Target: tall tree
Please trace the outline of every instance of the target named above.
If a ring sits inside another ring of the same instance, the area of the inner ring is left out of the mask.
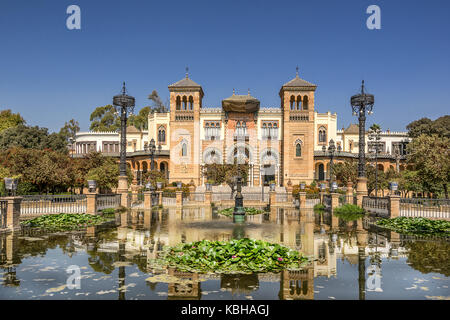
[[[15,147],[30,149],[49,149],[62,152],[67,153],[67,141],[64,136],[58,133],[53,133],[49,134],[47,128],[41,128],[37,126],[32,127],[23,125],[17,125],[19,126],[12,127],[0,132],[0,149],[4,150]]]
[[[153,102],[153,105],[152,112],[167,112],[169,108],[168,107],[167,105],[163,103],[156,90],[153,90],[151,94],[147,98]]]
[[[117,131],[120,127],[120,118],[115,109],[112,105],[107,105],[105,106],[98,107],[90,114],[90,122],[91,120],[90,130],[98,132],[103,131]]]
[[[24,125],[25,124],[25,120],[21,117],[19,113],[13,114],[10,109],[6,109],[8,110],[4,110],[0,111],[0,132],[1,132],[6,129],[20,125]]]
[[[137,115],[130,115],[128,119],[129,126],[130,125],[134,125],[137,129],[142,130],[147,130],[148,128],[148,116],[151,111],[150,107],[148,106],[143,108],[142,108]]]
[[[75,139],[76,133],[79,132],[80,129],[78,121],[72,119],[68,121],[70,122],[65,122],[65,124],[60,130],[60,134],[67,139],[71,138],[74,139]]]
[[[448,200],[448,186],[450,179],[450,150],[449,146],[450,142],[450,138],[445,137],[441,137],[435,134],[430,136],[423,134],[418,137],[413,139],[408,145],[407,150],[408,154],[407,159],[408,162],[413,164],[424,184],[425,188],[428,191],[434,193],[439,193],[439,188],[443,188],[446,197]]]
[[[422,118],[418,120],[414,121],[407,125],[408,135],[412,138],[416,138],[423,134],[430,136],[434,134],[440,137],[445,137],[450,138],[450,115],[445,115],[433,121],[428,118]]]

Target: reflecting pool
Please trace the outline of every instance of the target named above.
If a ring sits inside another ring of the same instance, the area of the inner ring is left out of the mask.
[[[0,299],[222,299],[318,299],[450,299],[450,239],[422,238],[402,235],[376,227],[370,219],[366,218],[357,221],[345,222],[328,213],[319,214],[309,211],[274,208],[270,213],[248,217],[244,223],[233,223],[233,219],[217,215],[215,208],[193,208],[152,211],[134,211],[117,214],[115,225],[108,227],[90,227],[83,231],[59,233],[47,233],[36,230],[23,230],[15,234],[0,235]],[[152,263],[164,246],[201,240],[223,240],[238,239],[245,237],[275,242],[299,251],[314,260],[302,270],[277,273],[243,274],[205,274],[182,272],[172,269],[155,269]],[[81,276],[78,289],[73,277],[79,270]]]

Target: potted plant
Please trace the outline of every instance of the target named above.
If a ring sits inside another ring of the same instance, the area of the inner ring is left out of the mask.
[[[159,191],[161,188],[162,190],[164,179],[159,177],[159,178],[156,179],[156,185]]]
[[[269,184],[270,186],[270,191],[275,191],[276,183],[273,179],[272,182],[271,180]]]
[[[210,179],[208,179],[206,183],[206,191],[212,191],[212,186],[214,182],[214,180]]]

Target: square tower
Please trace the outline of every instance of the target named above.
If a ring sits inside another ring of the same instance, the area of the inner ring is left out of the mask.
[[[173,84],[168,86],[170,93],[170,145],[169,182],[181,181],[188,184],[192,179],[196,185],[199,185],[201,180],[200,163],[200,111],[202,107],[202,99],[204,94],[201,86],[190,79],[187,73],[185,78]]]
[[[279,93],[281,100],[282,119],[283,123],[282,138],[282,169],[283,183],[285,186],[290,179],[294,185],[303,181],[309,183],[313,181],[314,177],[314,102],[314,93],[317,87],[316,85],[299,78],[297,70],[296,77],[282,86]]]

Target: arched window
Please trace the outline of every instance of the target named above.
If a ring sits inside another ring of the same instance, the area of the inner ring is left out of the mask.
[[[186,143],[183,143],[182,146],[182,156],[187,156],[187,147]]]
[[[308,106],[309,102],[308,96],[305,95],[303,98],[303,110],[308,110],[309,104]]]
[[[193,103],[193,97],[191,96],[189,96],[189,110],[193,110],[193,105],[194,101]]]
[[[297,110],[301,110],[302,102],[302,98],[299,94],[299,96],[297,96],[297,101],[296,108]]]
[[[182,110],[187,110],[187,100],[186,96],[183,96],[182,103],[183,101],[183,106]]]
[[[165,128],[161,126],[158,131],[158,142],[163,143],[165,143],[166,137],[166,135]]]
[[[326,141],[326,131],[325,127],[321,127],[320,126],[318,135],[319,139],[319,143],[325,143]]]
[[[296,144],[296,157],[301,157],[302,155],[302,149],[301,144],[302,143],[298,142]]]
[[[294,110],[295,98],[294,96],[291,96],[290,101],[290,110]]]
[[[176,99],[176,110],[181,110],[181,100],[180,96],[177,96]]]
[[[277,140],[278,138],[278,129],[276,121],[273,125],[273,128],[272,139]]]

